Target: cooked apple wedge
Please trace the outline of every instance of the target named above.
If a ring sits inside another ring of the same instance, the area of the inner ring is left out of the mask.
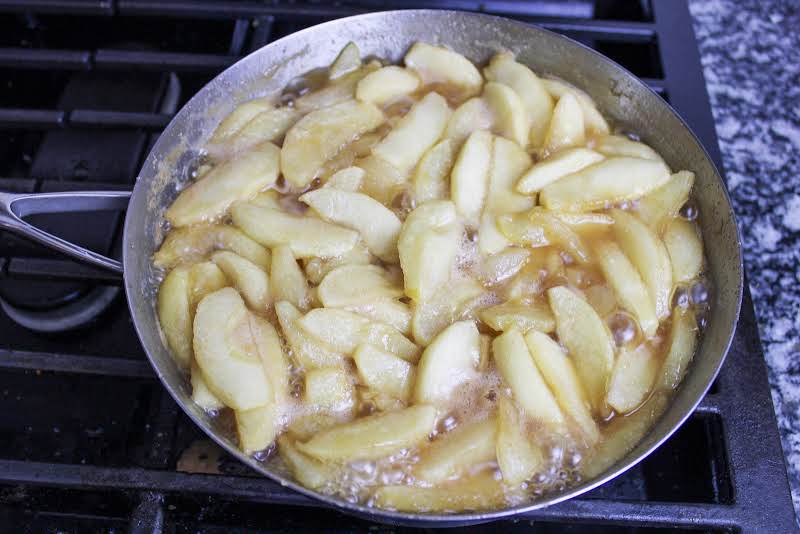
[[[451,272],[462,238],[462,228],[457,220],[455,206],[451,201],[431,201],[420,206],[413,210],[404,221],[398,241],[398,249],[402,270],[404,274],[405,294],[418,302],[427,300],[438,288],[449,280]]]
[[[358,346],[364,343],[368,343],[387,351],[413,363],[417,361],[419,354],[419,348],[394,328],[381,323],[374,323],[363,317],[354,313],[339,309],[331,308],[317,308],[310,311],[303,317],[297,320],[297,324],[306,332],[335,351],[345,354],[352,354]]]
[[[270,264],[270,252],[233,226],[216,224],[200,224],[171,230],[159,249],[153,256],[154,265],[159,268],[169,269],[180,263],[191,263],[198,262],[210,253],[217,250],[228,250],[232,251],[256,264],[263,269],[268,269]]]
[[[492,350],[497,367],[506,384],[510,387],[514,400],[530,417],[541,422],[559,427],[565,423],[564,416],[548,386],[545,382],[533,359],[522,335],[516,328],[512,328],[494,339],[492,346]]]
[[[204,261],[190,266],[190,291],[189,295],[190,311],[193,314],[199,301],[208,294],[218,290],[229,285],[228,280],[223,272],[216,264],[211,261]]]
[[[610,334],[605,325],[592,307],[578,295],[565,287],[561,286],[552,288],[547,291],[548,299],[556,321],[556,329],[559,339],[569,352],[594,413],[601,416],[608,415],[605,398],[614,363],[614,345]]]
[[[468,100],[455,109],[449,120],[444,133],[444,137],[452,141],[455,147],[459,147],[474,131],[481,130],[485,130],[489,131],[493,129],[495,118],[486,99],[481,97],[473,97]]]
[[[231,214],[234,224],[256,241],[268,247],[288,245],[297,258],[320,257],[333,257],[342,255],[351,250],[359,239],[359,234],[352,230],[311,217],[295,215],[268,208],[264,208],[248,203],[239,203],[232,207]]]
[[[262,143],[243,155],[220,164],[212,169],[201,178],[184,189],[164,214],[165,218],[175,227],[187,226],[193,224],[211,221],[219,217],[236,201],[247,199],[274,183],[278,176],[280,156],[280,149],[270,143]]]
[[[494,117],[495,128],[498,134],[514,142],[521,147],[527,146],[529,135],[529,124],[526,113],[520,98],[509,86],[496,82],[489,82],[484,86],[483,97],[486,101]]]
[[[284,301],[275,303],[275,310],[282,331],[297,364],[303,368],[307,369],[342,366],[345,361],[345,356],[316,341],[307,333],[297,325],[297,320],[303,315],[291,303]]]
[[[243,300],[233,288],[223,288],[205,297],[198,305],[193,327],[194,339],[193,343],[196,360],[211,391],[228,406],[236,410],[248,410],[266,405],[272,402],[274,393],[267,377],[251,331],[249,314]]]
[[[190,270],[186,267],[177,267],[167,274],[159,289],[158,300],[158,316],[161,327],[173,357],[182,369],[188,369],[192,358],[192,321],[190,303],[190,293],[191,289]]]
[[[412,467],[415,478],[433,485],[437,485],[450,479],[458,477],[467,472],[476,465],[494,460],[497,437],[497,419],[491,418],[465,424],[451,431],[439,436],[428,446],[423,449],[420,454],[420,461]]]
[[[222,120],[215,130],[210,141],[213,143],[220,143],[236,132],[253,118],[263,112],[273,109],[273,105],[270,98],[262,97],[245,102],[239,105],[229,114]]]
[[[365,174],[360,191],[370,196],[385,205],[390,206],[398,194],[405,189],[409,176],[401,172],[387,161],[375,154],[354,160],[354,164],[365,171]]]
[[[416,91],[420,84],[419,78],[413,71],[396,66],[388,66],[379,69],[369,74],[359,81],[355,95],[358,100],[371,103],[380,106],[408,95]]]
[[[702,243],[694,224],[681,218],[676,217],[667,223],[664,235],[664,243],[668,251],[671,262],[673,275],[675,282],[685,282],[696,278],[703,269],[703,255]]]
[[[500,396],[498,400],[498,426],[496,448],[495,454],[505,483],[511,486],[517,486],[529,479],[542,467],[545,461],[544,453],[538,445],[532,441],[525,430],[525,423],[514,401],[504,396]]]
[[[308,283],[289,246],[283,245],[274,248],[270,273],[270,290],[275,301],[287,301],[301,309],[308,309],[310,299]]]
[[[625,255],[617,243],[613,242],[601,242],[596,244],[595,248],[598,261],[604,276],[614,291],[620,305],[635,317],[645,337],[652,337],[656,332],[659,322],[656,312],[655,304],[635,267]]]
[[[542,332],[553,332],[555,328],[555,322],[548,304],[537,301],[531,304],[526,304],[518,302],[507,302],[483,309],[479,313],[480,319],[495,331],[507,331],[513,328],[517,329],[523,334],[529,330],[536,330]]]
[[[470,134],[460,151],[451,173],[451,197],[459,213],[474,224],[477,222],[484,204],[487,191],[492,152],[492,145],[493,137],[488,131],[478,130]]]
[[[289,401],[289,362],[276,328],[266,319],[254,314],[249,314],[250,328],[254,343],[273,393],[273,401],[276,407],[280,409]]]
[[[404,59],[405,65],[417,73],[425,85],[433,83],[441,83],[458,87],[462,91],[464,98],[479,93],[483,82],[482,76],[473,63],[460,54],[440,46],[434,46],[417,41],[410,49]]]
[[[664,162],[660,155],[644,143],[634,141],[624,136],[618,135],[609,135],[602,137],[596,141],[593,147],[595,151],[608,157],[615,157],[622,156],[633,157]]]
[[[336,155],[346,144],[354,140],[359,136],[378,127],[384,120],[383,113],[372,104],[353,101],[347,101],[313,111],[298,121],[287,133],[280,154],[280,165],[283,176],[289,183],[298,188],[304,188],[316,177],[325,162]]]
[[[224,144],[218,145],[209,145],[208,150],[213,157],[219,154],[228,156],[241,154],[264,142],[281,143],[286,133],[303,115],[296,110],[288,107],[281,107],[259,113],[232,135],[225,139]]]
[[[340,52],[329,68],[328,77],[331,81],[339,78],[358,69],[362,66],[360,51],[355,43],[349,42]]]
[[[645,401],[652,388],[661,364],[660,360],[656,357],[647,345],[643,344],[635,348],[629,348],[623,347],[619,352],[612,375],[607,396],[607,403],[622,415],[633,411]]]
[[[571,93],[566,93],[559,98],[553,112],[543,144],[545,153],[552,154],[564,149],[583,145],[585,141],[585,130],[583,113],[576,97]]]
[[[691,311],[685,310],[677,307],[672,310],[672,323],[668,351],[661,370],[659,388],[667,391],[677,388],[684,376],[687,368],[693,357],[697,342],[697,327],[695,319]]]
[[[274,441],[278,431],[277,417],[276,408],[272,403],[264,406],[254,408],[247,410],[237,410],[234,412],[235,416],[236,428],[240,448],[247,454],[265,449]]]
[[[202,408],[207,411],[215,411],[223,409],[226,406],[209,389],[200,369],[196,362],[192,362],[190,374],[190,382],[192,389],[192,400]]]
[[[363,241],[358,241],[354,247],[340,256],[336,256],[321,258],[316,257],[303,260],[303,267],[307,278],[313,284],[319,284],[327,274],[339,267],[346,265],[366,265],[371,263],[374,258],[367,248]]]
[[[663,243],[653,231],[637,218],[626,211],[615,209],[610,212],[614,219],[613,232],[619,246],[636,268],[646,285],[655,306],[656,315],[661,319],[666,318],[670,312],[670,299],[672,291],[672,267],[667,250]]]
[[[560,151],[535,164],[518,180],[516,187],[517,191],[526,194],[536,193],[549,184],[565,176],[569,175],[604,159],[603,155],[595,151],[581,147],[577,147]]]
[[[443,330],[449,325],[458,320],[463,319],[469,314],[485,292],[484,288],[477,282],[471,278],[463,278],[441,287],[429,298],[415,304],[412,322],[412,330],[414,338],[418,343],[427,346]]]
[[[302,195],[299,200],[309,205],[324,219],[358,231],[361,235],[372,253],[387,262],[398,262],[397,241],[402,223],[394,213],[383,205],[369,196],[361,193],[348,192],[330,188],[321,188]]]
[[[294,442],[286,436],[282,436],[277,439],[279,453],[288,465],[294,477],[302,484],[307,487],[314,489],[320,489],[335,477],[335,472],[332,467],[306,455],[297,449]]]
[[[528,219],[532,225],[542,228],[547,241],[551,244],[557,245],[570,254],[577,262],[585,264],[589,262],[591,258],[591,254],[588,247],[580,236],[551,212],[537,207],[528,212]]]
[[[449,191],[449,176],[456,157],[455,143],[449,139],[444,139],[428,150],[423,156],[416,168],[413,179],[416,202],[421,204],[430,200],[441,200],[447,198]]]
[[[365,76],[381,67],[380,62],[372,61],[360,67],[340,76],[319,89],[308,92],[294,100],[294,108],[303,113],[308,113],[317,111],[343,103],[353,101],[357,84]]]
[[[411,395],[415,377],[415,367],[407,361],[391,353],[368,344],[360,344],[353,355],[360,380],[363,384],[375,391],[379,392],[407,403]]]
[[[611,132],[608,124],[596,107],[591,97],[583,91],[563,81],[552,79],[542,79],[543,85],[553,98],[559,99],[566,93],[572,93],[577,99],[582,111],[585,125],[587,131],[590,135],[595,136],[607,135]]]
[[[644,196],[639,201],[637,209],[639,217],[652,229],[658,233],[662,233],[667,223],[675,216],[688,199],[694,182],[694,173],[687,171],[681,171],[672,175],[668,181],[663,185]]]
[[[374,265],[345,265],[338,267],[327,274],[318,287],[318,296],[324,306],[334,308],[367,303],[371,302],[378,298],[398,298],[404,295],[402,290],[393,283],[385,269]]]
[[[406,115],[404,115],[386,137],[373,148],[372,153],[390,163],[404,175],[409,173],[416,166],[423,154],[439,140],[444,130],[451,113],[446,101],[442,96],[435,92],[429,92],[419,101],[413,105]]]
[[[484,258],[480,270],[480,278],[484,284],[491,286],[496,285],[516,275],[523,267],[532,253],[528,250],[523,248],[513,247],[508,247],[499,252]]]
[[[297,448],[302,452],[319,459],[337,462],[383,458],[404,449],[416,446],[424,441],[434,428],[436,420],[436,410],[432,406],[417,405],[405,409],[362,418],[318,433],[305,443],[298,443]]]
[[[533,148],[539,148],[544,140],[554,107],[553,99],[545,89],[541,80],[528,67],[517,62],[512,54],[508,53],[495,54],[488,67],[484,68],[484,74],[488,80],[501,83],[510,87],[517,95],[522,103],[530,132],[529,141]],[[519,143],[523,146],[527,145],[528,140],[524,143]]]
[[[668,168],[661,162],[638,158],[618,157],[604,160],[584,168],[544,187],[540,194],[540,203],[548,209],[556,211],[588,211],[604,208],[607,204],[640,198],[667,182],[670,176]]]
[[[350,166],[336,172],[327,179],[323,187],[332,188],[343,191],[356,192],[359,190],[364,179],[366,172],[359,167],[354,166]]]
[[[340,368],[329,367],[310,370],[306,372],[304,384],[304,403],[314,412],[344,412],[351,411],[355,406],[355,388],[348,372]]]
[[[241,293],[250,308],[260,312],[266,311],[271,303],[269,285],[270,287],[269,277],[261,268],[249,261],[229,251],[219,251],[212,256],[212,260],[226,275]]]
[[[574,359],[568,357],[557,342],[542,332],[531,330],[525,337],[526,344],[535,362],[545,381],[553,392],[562,410],[578,427],[583,437],[588,445],[594,445],[600,438],[600,431],[591,414],[590,406],[575,368]]]
[[[506,503],[504,490],[502,482],[494,478],[493,473],[486,472],[449,484],[441,484],[434,487],[423,487],[404,485],[381,486],[372,494],[377,507],[393,510],[421,513],[435,511],[487,510],[500,508]]]
[[[418,365],[414,396],[415,402],[419,403],[443,405],[449,401],[453,390],[461,384],[475,376],[480,357],[479,344],[479,333],[473,321],[459,321],[449,326],[433,339],[423,353]]]
[[[353,312],[369,319],[374,322],[383,323],[393,327],[405,335],[411,334],[411,326],[413,313],[407,304],[387,297],[380,297],[372,302],[345,306],[346,310]]]

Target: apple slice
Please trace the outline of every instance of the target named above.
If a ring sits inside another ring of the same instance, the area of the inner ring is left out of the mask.
[[[493,417],[487,419],[465,424],[438,437],[427,447],[420,452],[420,460],[413,468],[415,478],[430,484],[435,485],[460,476],[477,465],[494,460],[497,437],[497,420]]]
[[[329,68],[328,76],[331,81],[339,78],[360,68],[362,63],[360,51],[355,43],[349,42],[340,52]]]
[[[480,319],[495,331],[507,331],[513,328],[525,333],[529,330],[536,330],[542,332],[553,332],[555,328],[555,322],[550,307],[546,303],[538,301],[528,304],[510,301],[484,309],[479,312]]]
[[[565,93],[558,100],[553,112],[543,144],[546,154],[552,154],[564,149],[583,145],[585,141],[585,130],[583,113],[577,99],[572,93]]]
[[[374,322],[383,323],[391,326],[405,335],[411,334],[411,325],[413,314],[408,305],[402,302],[389,298],[381,297],[369,303],[358,304],[345,306],[344,309],[358,314],[369,319]]]
[[[588,303],[575,293],[563,286],[550,288],[547,292],[548,299],[556,321],[556,330],[560,341],[569,352],[594,413],[601,416],[608,415],[605,400],[607,389],[614,363],[614,345],[610,334],[602,320]]]
[[[517,486],[529,479],[543,466],[545,459],[544,454],[540,447],[530,439],[525,430],[525,424],[513,400],[501,395],[498,400],[498,426],[496,448],[496,456],[504,482],[511,486]]]
[[[307,309],[310,301],[309,288],[304,274],[291,251],[290,247],[284,245],[273,248],[273,254],[270,275],[271,293],[275,301],[288,301],[300,309]]]
[[[191,287],[189,267],[177,267],[169,272],[160,286],[158,297],[158,318],[169,348],[174,359],[183,370],[188,369],[192,358],[192,321],[189,296]]]
[[[458,211],[462,215],[470,222],[477,223],[484,204],[487,191],[492,151],[493,134],[483,130],[477,130],[469,136],[460,151],[451,173],[451,197]]]
[[[413,179],[415,196],[417,203],[421,204],[430,200],[438,200],[445,199],[449,193],[449,176],[456,157],[455,143],[450,139],[444,139],[428,150],[423,156],[416,168]]]
[[[578,171],[604,159],[602,154],[583,147],[577,147],[560,151],[533,165],[518,181],[516,187],[517,191],[526,194],[536,193],[549,184],[563,177]]]
[[[672,271],[675,282],[685,282],[695,279],[701,273],[703,266],[703,255],[702,243],[694,223],[676,217],[667,223],[664,235],[664,241],[671,261]]]
[[[324,367],[339,367],[345,364],[345,356],[314,340],[314,338],[297,325],[297,320],[303,315],[290,303],[285,301],[275,302],[275,310],[281,329],[296,362],[301,368],[310,369]]]
[[[376,299],[383,298],[398,298],[403,296],[402,290],[390,279],[386,270],[376,265],[365,265],[356,264],[340,266],[328,273],[318,287],[318,297],[324,306],[333,308],[370,303]]]
[[[328,188],[333,188],[341,191],[356,192],[359,190],[363,182],[366,172],[359,167],[354,166],[350,166],[336,172],[327,179],[323,187]]]
[[[376,506],[385,509],[422,513],[428,512],[474,510],[489,510],[502,508],[507,502],[502,481],[496,480],[492,472],[486,472],[450,483],[438,485],[434,487],[423,487],[404,485],[380,486],[372,495]]]
[[[458,320],[466,318],[480,299],[485,293],[484,288],[472,278],[464,278],[440,287],[430,298],[415,304],[412,322],[412,330],[415,341],[423,345],[427,345],[443,330],[449,325]]]
[[[229,285],[228,279],[223,272],[217,265],[210,261],[204,261],[190,266],[190,291],[189,296],[190,308],[192,316],[199,301],[208,294],[218,290]]]
[[[294,442],[289,438],[283,435],[277,439],[279,455],[285,460],[294,476],[300,483],[309,488],[315,489],[319,489],[335,478],[335,472],[332,466],[323,463],[299,451]]]
[[[223,409],[225,406],[219,398],[211,392],[206,382],[198,365],[193,361],[191,366],[190,379],[190,383],[192,387],[192,400],[206,411],[213,412]]]
[[[476,375],[476,368],[480,361],[479,340],[479,333],[473,321],[459,321],[451,325],[439,334],[424,351],[418,365],[414,396],[415,402],[419,403],[443,405],[448,403],[455,388]]]
[[[675,216],[688,199],[694,183],[694,173],[687,171],[679,171],[671,176],[666,183],[642,197],[639,201],[637,209],[639,217],[652,229],[658,233],[662,233],[667,223]]]
[[[249,237],[240,230],[232,226],[216,224],[201,224],[188,227],[177,228],[170,231],[157,252],[152,256],[155,267],[169,269],[181,263],[192,263],[200,261],[210,253],[217,250],[228,250],[232,251],[256,264],[263,269],[269,269],[270,263],[270,252]]]
[[[693,312],[676,307],[672,312],[672,323],[669,342],[669,348],[660,373],[659,388],[667,391],[677,388],[684,376],[687,368],[693,357],[697,342],[697,327]]]
[[[481,130],[492,130],[494,126],[494,122],[495,118],[486,99],[481,97],[472,97],[456,108],[449,120],[445,130],[444,137],[452,141],[455,147],[459,147],[474,131]]]
[[[526,113],[520,98],[509,86],[496,82],[489,82],[484,87],[483,96],[495,118],[494,122],[497,133],[523,147],[527,146],[529,135],[529,124]]]
[[[295,99],[293,103],[295,109],[304,114],[317,111],[343,103],[353,101],[358,82],[370,73],[380,68],[381,64],[377,61],[371,61],[366,64],[334,79],[329,79],[328,83],[321,88],[307,92]]]
[[[398,66],[393,65],[381,68],[369,74],[360,80],[356,88],[356,98],[361,101],[368,102],[381,106],[410,94],[417,90],[420,84],[419,77],[413,72]]]
[[[398,262],[397,241],[402,223],[394,213],[379,202],[364,194],[339,190],[332,188],[321,188],[302,195],[299,200],[309,205],[324,219],[358,231],[361,235],[372,253],[387,262]]]
[[[263,270],[251,262],[229,251],[219,251],[212,256],[212,260],[226,275],[241,293],[250,308],[257,311],[264,312],[269,308],[271,301],[269,287],[269,278]]]
[[[305,373],[303,401],[313,413],[351,412],[355,406],[356,399],[354,386],[349,373],[341,368],[328,367],[309,370]]]
[[[239,105],[221,121],[215,130],[211,138],[210,142],[215,143],[220,143],[236,132],[258,114],[270,110],[274,107],[270,98],[263,97],[253,99]]]
[[[278,431],[276,407],[272,404],[245,410],[238,410],[234,411],[235,416],[236,430],[239,441],[239,445],[245,454],[249,454],[266,449],[275,439]]]
[[[407,361],[391,353],[368,344],[360,344],[353,355],[361,382],[376,392],[379,392],[407,403],[411,395],[415,377],[415,367]]]
[[[632,140],[624,136],[618,135],[608,135],[600,138],[593,146],[594,150],[608,157],[626,156],[652,160],[664,162],[660,155],[654,150],[646,144]]]
[[[270,142],[259,145],[246,153],[218,165],[181,192],[178,197],[166,211],[164,216],[175,228],[205,222],[209,222],[222,216],[234,202],[248,199],[274,183],[278,176],[280,156],[280,150]]]
[[[661,363],[655,356],[647,345],[643,344],[631,349],[624,347],[620,350],[612,375],[607,396],[607,403],[622,415],[633,411],[645,401],[653,386]]]
[[[610,134],[610,128],[608,124],[596,107],[594,102],[590,96],[583,91],[567,83],[560,80],[550,79],[542,79],[543,86],[553,98],[560,99],[565,93],[571,93],[577,100],[581,109],[586,130],[591,136],[601,136]]]
[[[417,42],[410,48],[404,59],[405,65],[419,75],[424,85],[435,83],[439,83],[456,86],[460,89],[464,97],[472,96],[480,92],[483,81],[482,76],[473,63],[460,54],[440,46],[434,46],[421,42]]]

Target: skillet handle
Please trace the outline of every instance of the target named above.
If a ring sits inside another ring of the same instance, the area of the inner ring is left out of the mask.
[[[35,214],[75,212],[124,210],[128,203],[131,193],[118,191],[79,191],[75,192],[64,192],[29,194],[16,194],[0,192],[0,229],[4,229],[58,251],[78,260],[122,275],[123,267],[120,262],[64,240],[40,229],[23,220],[22,217]]]

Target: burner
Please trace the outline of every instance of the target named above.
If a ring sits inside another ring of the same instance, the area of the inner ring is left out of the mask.
[[[100,286],[93,288],[62,305],[48,309],[34,310],[17,307],[0,297],[0,307],[9,317],[22,326],[31,330],[44,333],[53,333],[71,330],[86,325],[106,310],[113,301],[121,292],[121,288]]]

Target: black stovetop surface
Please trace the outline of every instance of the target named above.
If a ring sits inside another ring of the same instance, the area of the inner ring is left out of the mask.
[[[251,472],[221,452],[181,412],[152,373],[136,337],[118,280],[0,232],[0,455],[0,532],[186,532],[403,531],[408,529],[375,525],[326,509]],[[52,191],[76,189],[130,189],[147,151],[176,110],[210,79],[252,49],[309,25],[358,12],[412,4],[370,1],[301,2],[98,0],[0,0],[0,191]],[[630,533],[691,532],[788,532],[796,528],[753,310],[748,291],[731,351],[719,378],[694,415],[664,446],[626,474],[578,499],[475,529],[489,531]],[[686,0],[486,1],[444,0],[413,2],[413,6],[478,10],[528,21],[567,35],[604,53],[644,79],[677,109],[721,168],[719,150]],[[121,239],[121,213],[38,216],[37,225],[113,256]],[[36,332],[16,322],[36,325],[49,331]]]

